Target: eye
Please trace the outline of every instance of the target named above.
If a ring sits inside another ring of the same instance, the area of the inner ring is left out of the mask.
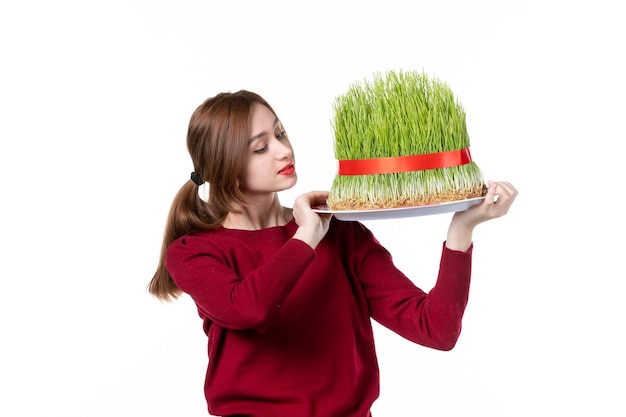
[[[286,132],[287,131],[283,130],[276,133],[276,138],[279,139],[286,138]]]
[[[262,146],[264,147],[258,149],[253,152],[256,154],[260,154],[264,153],[267,149],[267,145]]]

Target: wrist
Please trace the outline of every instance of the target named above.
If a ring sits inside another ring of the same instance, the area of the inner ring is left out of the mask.
[[[446,242],[445,244],[448,249],[465,252],[471,247],[474,228],[462,223],[456,222],[453,219],[448,230]]]
[[[320,241],[315,237],[315,233],[308,231],[303,227],[299,227],[296,231],[292,238],[300,240],[309,245],[314,250]]]

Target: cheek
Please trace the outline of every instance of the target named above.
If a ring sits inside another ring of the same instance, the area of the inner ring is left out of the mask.
[[[250,182],[254,180],[254,175],[250,175],[251,170],[244,170],[239,177],[239,187],[244,189],[249,187]]]
[[[242,172],[240,176],[240,187],[244,188],[248,188],[253,187],[255,183],[263,180],[264,174],[264,164],[260,161],[253,162],[248,162],[248,163]]]

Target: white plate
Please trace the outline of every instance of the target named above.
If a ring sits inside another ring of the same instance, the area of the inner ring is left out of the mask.
[[[333,214],[336,219],[347,221],[359,221],[403,218],[430,215],[453,212],[463,211],[483,201],[485,197],[478,197],[469,199],[437,204],[408,207],[378,209],[360,210],[331,210],[326,206],[313,208],[313,211],[320,213]]]

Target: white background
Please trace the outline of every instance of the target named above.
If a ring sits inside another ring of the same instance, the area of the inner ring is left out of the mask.
[[[101,1],[4,1],[0,7],[0,177],[1,195],[0,416],[205,416],[202,386],[206,363],[206,339],[189,298],[164,305],[145,292],[157,263],[164,223],[172,199],[193,168],[186,152],[185,133],[191,112],[206,98],[221,91],[247,89],[260,93],[274,106],[289,131],[296,153],[300,180],[295,189],[283,193],[283,204],[290,205],[297,194],[313,189],[329,189],[335,170],[330,123],[332,101],[352,83],[387,69],[422,69],[448,83],[466,109],[473,157],[488,179],[511,181],[521,192],[509,215],[480,226],[475,233],[473,282],[462,336],[453,352],[428,351],[376,326],[383,391],[373,410],[375,416],[483,416],[626,415],[624,343],[624,234],[623,199],[625,119],[624,15],[616,1],[368,1]],[[433,284],[450,214],[368,223],[404,271],[425,290]]]

